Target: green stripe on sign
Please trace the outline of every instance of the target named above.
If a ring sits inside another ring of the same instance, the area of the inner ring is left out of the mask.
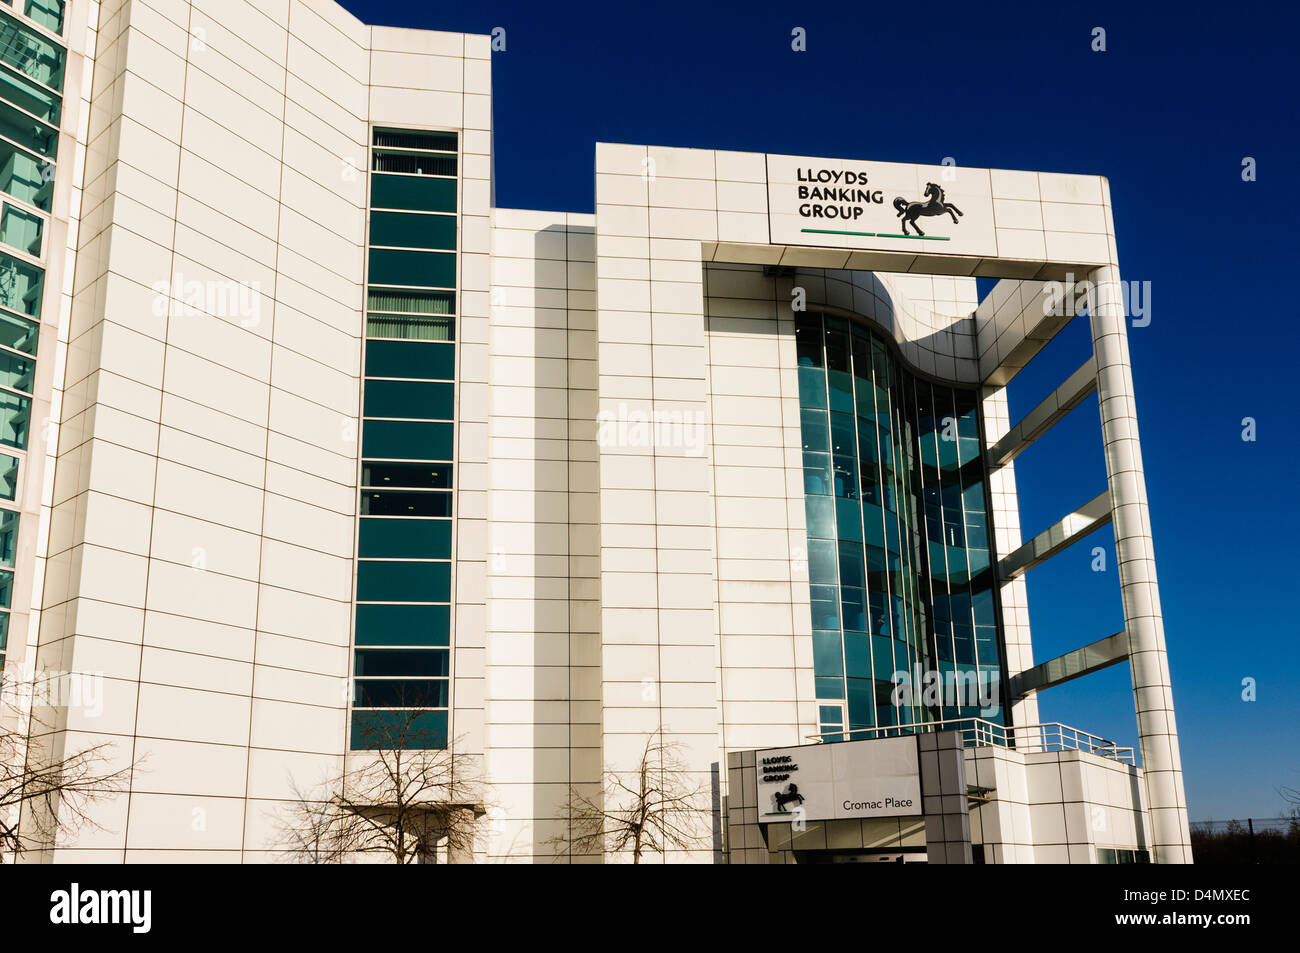
[[[829,234],[852,236],[875,237],[877,233],[865,232],[845,231],[822,229],[802,228],[801,232],[806,233]]]
[[[801,233],[827,234],[866,237],[905,238],[915,239],[949,241],[950,237],[922,235],[880,233],[802,228]]]

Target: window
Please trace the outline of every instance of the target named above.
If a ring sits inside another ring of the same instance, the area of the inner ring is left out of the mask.
[[[355,652],[354,675],[358,677],[391,676],[420,676],[447,677],[449,672],[449,651],[444,649],[360,649]]]
[[[452,176],[456,175],[457,160],[455,155],[436,155],[425,153],[413,153],[401,151],[375,149],[372,165],[373,171],[421,175]]]
[[[64,0],[15,0],[1,0],[7,5],[20,10],[29,18],[54,33],[62,34],[65,5]]]
[[[454,444],[457,253],[458,136],[448,132],[375,128],[372,141],[362,432],[362,465],[359,509],[352,748],[373,747],[371,735],[414,711],[425,737],[405,743],[413,747],[446,747],[450,698],[450,622],[453,491],[451,458]]]
[[[371,174],[371,204],[373,208],[436,212],[456,212],[456,180],[376,173]]]
[[[456,221],[453,215],[404,213],[383,211],[371,212],[370,223],[370,246],[379,246],[427,249],[441,249],[454,250],[456,246]]]
[[[42,238],[44,221],[42,217],[4,202],[0,218],[0,241],[35,257],[40,257],[42,249]]]
[[[457,133],[452,132],[421,130],[376,129],[374,133],[374,146],[379,147],[390,147],[408,150],[420,150],[456,152],[458,143]]]
[[[435,343],[415,343],[391,341],[368,341],[365,350],[365,373],[368,378],[394,378],[440,380],[452,380],[454,375],[455,345]]]
[[[419,464],[364,461],[362,469],[362,487],[403,487],[433,489],[450,489],[452,485],[452,474],[453,468],[451,464]]]
[[[444,253],[372,248],[369,254],[369,279],[376,283],[410,286],[452,288],[456,283],[454,254]]]
[[[44,211],[49,211],[52,192],[53,166],[45,159],[40,159],[10,143],[0,140],[0,191]]]
[[[1107,848],[1097,847],[1098,864],[1149,864],[1149,852],[1143,849]]]
[[[31,116],[16,108],[7,100],[13,93],[13,84],[0,80],[0,135],[48,159],[56,159],[58,141],[57,128],[47,123],[37,121]]]
[[[11,455],[0,453],[0,496],[11,501],[15,499],[17,486],[19,460]]]
[[[370,288],[368,296],[367,337],[435,341],[452,341],[455,336],[455,293],[451,291],[422,290],[418,291],[392,288]]]
[[[26,449],[29,433],[31,399],[27,397],[18,395],[5,391],[0,391],[0,443],[20,450]]]
[[[61,118],[61,97],[23,74],[16,71],[0,56],[0,98],[42,121],[57,129]]]
[[[62,47],[56,44],[26,24],[7,14],[0,13],[0,62],[56,91],[62,90],[66,54]]]
[[[449,682],[444,679],[391,678],[387,679],[355,679],[353,703],[356,708],[447,708],[449,701]]]
[[[439,749],[447,747],[448,733],[448,711],[424,711],[412,718],[408,712],[363,709],[353,711],[350,747],[354,750],[367,750],[384,746],[386,739],[400,737],[407,749]]]
[[[0,510],[0,567],[14,568],[18,534],[19,514],[8,510]]]
[[[448,423],[402,420],[368,420],[363,420],[362,441],[363,456],[376,458],[416,460],[448,460],[452,459],[453,425]]]
[[[436,491],[379,491],[365,490],[361,496],[361,516],[372,516],[452,517],[452,501],[450,492]]]
[[[376,380],[367,382],[364,392],[363,412],[366,417],[448,420],[452,419],[454,398],[452,383],[397,380]]]
[[[38,326],[33,322],[0,310],[0,345],[18,350],[30,355],[35,355],[38,339]]]
[[[28,358],[21,357],[10,352],[0,350],[0,386],[28,393],[32,393],[35,362]]]
[[[0,252],[0,306],[39,319],[40,316],[44,274],[40,268],[25,263]]]
[[[448,602],[450,598],[450,564],[446,562],[363,561],[358,562],[357,587],[358,602]]]
[[[448,646],[450,641],[450,607],[446,605],[414,605],[365,604],[356,606],[355,642],[359,646],[388,645],[409,645]]]
[[[823,706],[822,736],[861,729],[977,714],[978,706],[920,707],[895,708],[891,701],[893,672],[918,665],[946,676],[995,676],[1000,667],[991,560],[988,547],[977,394],[913,377],[885,340],[866,327],[842,317],[812,312],[797,315],[795,330],[800,406],[816,697],[846,700],[846,707]]]
[[[435,558],[451,559],[451,521],[443,519],[418,519],[370,518],[360,520],[358,555],[362,557],[389,558]]]

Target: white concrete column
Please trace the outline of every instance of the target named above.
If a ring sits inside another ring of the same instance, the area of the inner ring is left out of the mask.
[[[1187,863],[1192,861],[1189,829],[1173,703],[1136,414],[1122,292],[1118,267],[1112,265],[1092,270],[1091,323],[1098,378],[1098,394],[1124,613],[1130,651],[1130,664],[1153,845],[1153,860],[1158,863]]]

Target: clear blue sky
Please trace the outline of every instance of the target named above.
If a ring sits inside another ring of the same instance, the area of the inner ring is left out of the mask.
[[[504,27],[508,46],[493,62],[497,205],[504,207],[592,211],[594,142],[607,141],[922,162],[953,156],[959,165],[1103,174],[1110,177],[1123,277],[1151,283],[1151,324],[1129,332],[1190,811],[1192,819],[1278,815],[1277,785],[1300,787],[1300,657],[1290,539],[1300,530],[1296,509],[1268,502],[1296,481],[1296,307],[1284,284],[1297,278],[1295,168],[1300,152],[1294,42],[1299,24],[1295,10],[1123,4],[954,4],[498,3],[432,4],[425,0],[342,0],[365,22],[476,33]],[[1106,529],[1029,574],[1031,619],[1041,660],[1123,628],[1110,531]],[[1095,401],[1089,401],[1017,461],[1025,530],[1036,532],[1105,488]],[[1128,667],[1118,667],[1043,694],[1041,715],[1136,745]],[[1088,355],[1088,332],[1076,321],[1011,387],[1013,416],[1024,412]],[[1110,550],[1105,574],[1090,571],[1092,546]],[[1258,442],[1242,442],[1241,419],[1258,420]],[[795,26],[807,29],[808,52],[790,51]],[[1241,181],[1244,156],[1258,161],[1258,182]],[[1092,29],[1106,29],[1107,52],[1091,51]],[[1258,701],[1243,703],[1241,682],[1257,679]]]

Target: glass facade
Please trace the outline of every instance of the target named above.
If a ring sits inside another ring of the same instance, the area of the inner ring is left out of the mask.
[[[414,726],[402,722],[405,736],[423,747],[445,747],[449,728],[455,389],[455,356],[458,138],[455,133],[375,129],[371,159],[366,330],[364,358],[351,747],[357,750],[377,745],[387,722],[421,711]]]
[[[823,738],[832,741],[855,737],[852,731],[970,717],[1002,723],[1002,671],[976,392],[935,384],[909,372],[897,358],[891,342],[849,318],[809,311],[795,316],[816,692]]]
[[[0,670],[6,655],[19,524],[18,499],[22,469],[26,464],[32,425],[32,399],[45,277],[45,244],[58,152],[58,127],[62,113],[62,88],[68,52],[59,38],[63,28],[64,4],[61,0],[5,0],[0,9]]]

